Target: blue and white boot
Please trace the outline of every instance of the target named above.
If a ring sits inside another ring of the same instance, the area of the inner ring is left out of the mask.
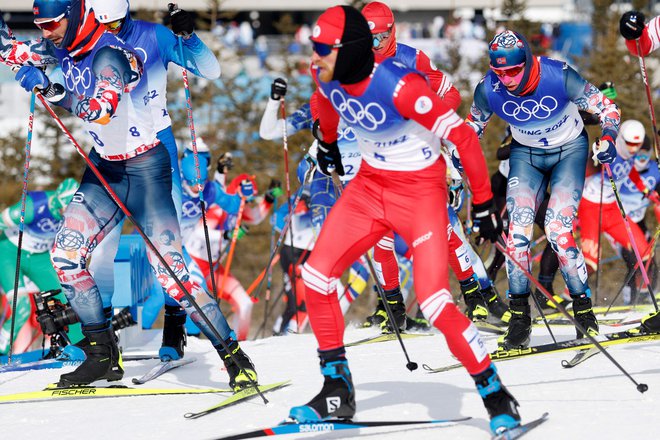
[[[317,422],[334,419],[352,419],[356,412],[355,393],[350,370],[345,355],[344,347],[326,354],[320,353],[321,359],[321,372],[325,379],[323,387],[319,394],[305,405],[290,408],[289,418],[299,423]]]
[[[159,351],[159,358],[164,362],[174,360],[178,360],[184,357],[184,348],[186,345],[186,333],[185,329],[186,317],[186,312],[179,306],[173,306],[165,305],[162,345]]]
[[[519,405],[517,401],[502,384],[494,364],[492,364],[483,372],[473,376],[478,390],[491,419],[490,424],[491,431],[495,434],[520,426],[520,416],[517,409]]]

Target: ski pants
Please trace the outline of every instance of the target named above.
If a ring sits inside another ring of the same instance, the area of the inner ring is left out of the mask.
[[[117,196],[126,206],[171,270],[194,299],[223,339],[229,336],[230,330],[218,306],[210,295],[192,283],[182,253],[180,231],[171,194],[172,178],[169,154],[164,145],[160,144],[150,150],[128,160],[110,161],[101,158],[95,150],[90,151],[89,158],[104,177]],[[96,247],[112,229],[116,227],[124,217],[123,213],[91,170],[87,166],[78,190],[65,212],[63,224],[57,235],[51,253],[51,258],[66,296],[80,319],[83,328],[106,323],[101,296],[86,262]],[[220,341],[193,306],[165,266],[148,246],[148,257],[153,270],[165,291],[183,307],[195,323],[215,346],[221,345]],[[105,264],[113,264],[111,259]]]
[[[549,185],[550,196],[544,222],[546,237],[558,257],[561,272],[571,295],[576,295],[588,292],[587,271],[583,255],[573,236],[573,223],[578,210],[584,183],[586,162],[589,152],[587,135],[584,130],[580,136],[560,147],[549,149],[533,148],[522,145],[514,140],[511,145],[510,168],[507,187],[507,197],[506,202],[509,220],[509,232],[507,240],[507,250],[522,266],[531,271],[531,265],[529,252],[536,212]],[[507,261],[507,272],[509,280],[509,295],[522,295],[530,292],[530,283],[525,274],[512,261]]]
[[[357,259],[378,242],[391,229],[399,234],[412,248],[415,291],[422,311],[426,318],[444,334],[451,352],[462,362],[471,374],[477,374],[490,366],[490,358],[475,327],[459,310],[453,302],[449,288],[447,256],[448,252],[447,217],[446,203],[447,197],[445,161],[438,161],[426,168],[415,172],[401,172],[376,169],[363,162],[360,170],[329,214],[313,251],[303,268],[303,280],[305,285],[308,314],[321,351],[332,350],[343,346],[344,322],[337,296],[336,286],[342,273]]]

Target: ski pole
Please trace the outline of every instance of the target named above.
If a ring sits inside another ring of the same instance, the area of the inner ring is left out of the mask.
[[[635,40],[638,55],[641,74],[644,84],[649,108],[649,112],[652,124],[654,140],[654,150],[656,158],[660,158],[660,155],[658,149],[658,133],[655,114],[651,91],[648,80],[646,68],[645,59],[642,53],[639,39]],[[660,162],[657,163],[660,170]],[[656,309],[657,311],[657,304]]]
[[[643,261],[633,235],[629,220],[626,214],[609,164],[605,162],[604,166],[609,178],[611,186],[624,222],[629,239],[634,252],[639,264],[640,271],[643,279],[646,284],[653,303],[655,308],[656,312],[660,310],[657,303],[647,272],[644,266]]]
[[[265,274],[267,278],[266,285],[266,293],[264,315],[264,320],[262,326],[265,329],[267,318],[269,315],[270,298],[271,294],[272,280],[272,266],[268,268]],[[271,225],[270,242],[270,246],[269,251],[272,252],[275,245],[275,223],[274,218]],[[273,213],[277,212],[277,200],[275,198],[273,206]]]
[[[187,119],[189,126],[190,134],[195,166],[198,192],[199,196],[201,213],[207,253],[207,258],[209,263],[209,267],[213,268],[213,263],[209,233],[206,215],[206,209],[201,178],[200,164],[196,140],[196,135],[191,100],[191,95],[188,78],[187,69],[182,66],[182,76],[186,100]],[[183,48],[182,38],[178,35],[178,49],[181,62],[185,65],[185,60]],[[215,300],[217,301],[217,291],[214,272],[211,269],[210,274],[211,285]],[[168,3],[168,9],[171,15],[178,7],[175,3]]]
[[[24,231],[25,219],[25,213],[27,197],[28,180],[31,151],[36,95],[33,90],[30,99],[30,104],[28,122],[28,129],[25,148],[25,157],[23,177],[23,182],[21,200],[21,210],[19,226],[16,263],[15,278],[14,283],[9,345],[8,364],[11,364],[12,360],[15,331],[16,312],[18,296],[18,287],[21,274],[20,270],[22,247],[22,243]]]
[[[601,167],[601,179],[600,196],[599,213],[598,230],[597,253],[597,260],[598,262],[596,271],[596,275],[594,300],[594,304],[598,304],[599,288],[600,277],[601,267],[601,246],[602,224],[602,207],[603,203],[604,181],[604,168]]]
[[[412,372],[418,368],[418,364],[411,361],[401,336],[399,328],[395,321],[393,313],[388,302],[383,288],[380,283],[374,267],[368,252],[364,254],[370,274],[373,279],[379,296],[384,306],[387,315],[397,339],[399,342],[407,362],[406,365],[407,369]],[[343,188],[342,182],[340,181],[339,177],[335,171],[332,171],[332,180],[339,195],[341,195]]]
[[[241,195],[241,200],[238,213],[236,223],[232,235],[231,243],[227,259],[227,263],[225,269],[222,281],[220,295],[224,294],[224,289],[226,281],[228,277],[229,271],[231,266],[236,245],[240,229],[243,214],[246,202],[246,198]]]
[[[156,257],[181,290],[182,294],[192,306],[222,345],[224,350],[229,354],[234,362],[243,372],[248,378],[252,386],[264,401],[265,404],[269,402],[263,395],[252,377],[244,371],[242,366],[237,362],[232,352],[217,330],[203,311],[193,296],[189,293],[184,285],[144,231],[139,223],[121,200],[89,157],[48,103],[41,93],[37,91],[36,96],[61,130],[73,145],[76,150],[83,158],[92,172],[102,185],[110,197],[120,209],[133,224],[147,246]]]
[[[500,241],[496,241],[495,246],[515,264],[525,275],[551,302],[557,309],[573,323],[580,332],[584,335],[628,378],[636,385],[636,389],[641,393],[648,391],[648,385],[643,383],[638,383],[614,358],[598,341],[595,337],[588,333],[584,327],[576,321],[574,317],[568,313],[563,305],[556,302],[554,298],[536,278],[518,261],[509,253],[505,246]]]

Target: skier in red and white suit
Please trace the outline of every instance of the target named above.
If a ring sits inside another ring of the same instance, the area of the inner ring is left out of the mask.
[[[412,248],[416,291],[424,316],[444,334],[451,351],[465,366],[474,379],[491,417],[491,427],[494,431],[519,425],[520,418],[515,400],[502,384],[476,328],[457,308],[448,289],[447,254],[447,211],[437,206],[446,206],[446,165],[440,158],[440,139],[455,144],[464,159],[465,170],[474,192],[474,213],[481,237],[495,240],[501,229],[501,221],[494,207],[485,160],[476,136],[457,114],[440,99],[420,73],[390,58],[375,66],[370,31],[366,20],[356,9],[346,6],[335,6],[323,12],[313,30],[313,75],[323,95],[319,100],[320,126],[324,141],[320,142],[317,157],[319,168],[325,173],[335,170],[340,175],[344,173],[336,141],[339,117],[357,134],[363,162],[358,173],[330,212],[313,251],[303,268],[309,319],[318,342],[324,385],[320,393],[305,405],[292,408],[289,417],[299,421],[315,421],[333,418],[352,418],[355,413],[355,393],[343,343],[344,323],[336,292],[337,281],[346,268],[391,229],[400,234]]]

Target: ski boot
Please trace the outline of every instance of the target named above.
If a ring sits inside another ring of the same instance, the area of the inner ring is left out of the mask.
[[[481,290],[481,296],[485,299],[489,313],[493,316],[497,318],[504,323],[508,325],[511,315],[508,307],[499,295],[493,284],[487,288]]]
[[[184,357],[184,348],[186,345],[186,339],[185,324],[187,316],[185,311],[179,306],[173,306],[165,305],[164,325],[163,326],[162,344],[159,353],[160,360],[164,362],[174,360],[180,359]]]
[[[115,335],[111,327],[106,324],[84,327],[83,332],[90,344],[84,344],[83,347],[86,357],[85,361],[72,372],[61,375],[57,386],[66,387],[88,385],[93,382],[104,379],[108,381],[114,381],[121,380],[124,374],[122,358],[117,344]]]
[[[466,314],[471,321],[486,320],[488,317],[488,309],[485,301],[480,292],[480,286],[475,275],[465,280],[459,282],[462,294],[467,307]]]
[[[496,435],[508,429],[514,428],[520,425],[520,416],[517,409],[519,403],[502,384],[495,365],[491,364],[484,372],[472,376],[491,419],[490,424],[491,431]]]
[[[405,331],[407,327],[406,310],[402,293],[398,287],[392,290],[384,291],[386,299],[393,316],[395,323],[400,331]],[[380,325],[382,333],[393,333],[394,329],[386,313],[386,318]]]
[[[324,353],[320,351],[321,363],[321,372],[324,378],[323,390],[305,405],[290,408],[289,418],[301,423],[316,422],[333,419],[352,419],[356,412],[355,393],[351,373],[345,355],[344,347]]]
[[[531,319],[530,314],[531,310],[528,301],[529,294],[521,296],[517,295],[509,300],[511,316],[508,328],[505,334],[498,339],[498,348],[506,350],[517,348],[525,348],[529,345],[531,330]]]
[[[373,314],[367,317],[365,323],[364,321],[363,327],[369,327],[376,326],[380,327],[383,322],[387,320],[387,314],[385,310],[381,299],[378,294],[376,308]]]
[[[229,386],[236,392],[240,391],[245,388],[252,386],[257,383],[257,374],[254,366],[249,358],[240,347],[237,341],[230,337],[225,342],[231,353],[227,353],[223,346],[215,346],[226,367],[229,378]]]
[[[419,308],[414,318],[410,316],[407,316],[406,321],[406,330],[412,330],[425,331],[431,329],[431,325],[429,322],[424,316]]]
[[[575,320],[592,336],[595,336],[599,334],[599,328],[596,317],[593,312],[591,298],[589,297],[590,291],[588,288],[586,293],[581,295],[573,295],[573,311]],[[585,337],[580,330],[576,328],[577,339]]]
[[[553,303],[537,288],[534,293],[536,299],[543,310],[556,310],[557,308],[554,303]],[[552,289],[546,289],[552,296],[556,304],[560,304],[565,307],[571,302],[565,300],[562,296],[554,294]]]
[[[627,333],[632,336],[643,334],[656,333],[660,333],[660,312],[655,312],[648,315],[641,320],[641,325],[635,328],[628,330]]]

